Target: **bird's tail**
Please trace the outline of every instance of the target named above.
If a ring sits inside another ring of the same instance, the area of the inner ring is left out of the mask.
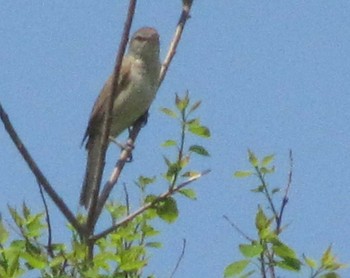
[[[87,210],[90,205],[92,198],[92,196],[98,194],[98,185],[95,181],[97,174],[97,167],[98,145],[99,147],[98,140],[98,136],[94,136],[89,138],[87,143],[86,148],[88,152],[86,169],[85,176],[80,196],[80,205],[84,206]]]

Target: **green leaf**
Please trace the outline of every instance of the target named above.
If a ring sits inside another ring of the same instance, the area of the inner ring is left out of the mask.
[[[5,226],[1,218],[0,219],[0,244],[3,245],[7,240],[9,236],[9,234],[5,227]]]
[[[245,257],[250,258],[256,257],[260,255],[263,251],[263,247],[259,244],[240,244],[239,247],[240,251]]]
[[[50,260],[49,265],[52,268],[58,267],[62,265],[63,265],[66,260],[65,256],[59,255],[55,257]],[[65,277],[64,275],[63,277]]]
[[[245,278],[252,277],[250,276],[256,272],[255,270],[254,270],[252,270],[248,272],[239,276],[239,278]]]
[[[301,263],[298,259],[290,258],[285,258],[281,261],[277,262],[277,266],[284,269],[297,272],[300,271]]]
[[[170,147],[178,145],[177,144],[175,140],[166,140],[163,144],[162,142],[162,146],[165,147]]]
[[[190,125],[195,126],[201,125],[200,124],[200,120],[198,118],[194,118],[194,119],[187,120],[186,123],[187,126],[192,126]]]
[[[194,177],[198,177],[200,176],[200,172],[194,171],[188,171],[184,173],[180,176],[190,178]]]
[[[177,219],[178,215],[178,210],[176,202],[174,198],[169,197],[163,201],[160,201],[160,202],[156,204],[156,210],[159,217],[163,220],[169,223],[171,223],[175,221]]]
[[[314,269],[318,266],[317,265],[316,261],[311,258],[306,256],[307,255],[303,255],[304,260],[305,262],[310,268]]]
[[[323,254],[321,260],[321,266],[326,269],[328,269],[330,265],[333,265],[335,261],[335,257],[332,254],[331,245],[330,245]]]
[[[150,237],[155,236],[159,234],[159,231],[157,230],[153,227],[147,224],[143,224],[145,225],[142,225],[141,230],[145,238],[146,237]]]
[[[42,269],[46,267],[47,265],[47,261],[43,258],[40,256],[36,255],[34,256],[27,252],[22,252],[20,256],[21,257],[33,268],[36,269]]]
[[[168,108],[161,108],[161,111],[165,114],[173,118],[178,118],[178,116],[175,112]]]
[[[210,131],[207,127],[199,125],[190,125],[188,129],[190,132],[196,135],[201,137],[208,138],[211,136]]]
[[[124,270],[125,271],[136,271],[144,267],[147,262],[147,261],[141,259],[143,254],[145,253],[145,248],[142,246],[131,246],[129,249],[123,250],[120,253],[121,260],[120,264],[120,268]]]
[[[194,111],[201,105],[201,101],[198,101],[194,103],[191,107],[189,111],[189,113],[193,112]]]
[[[105,251],[103,252],[97,253],[94,257],[94,266],[106,270],[104,271],[109,271],[110,269],[109,261],[119,261],[119,257],[115,254],[112,252]]]
[[[27,236],[32,237],[39,237],[42,233],[45,226],[42,222],[41,222],[44,215],[43,213],[39,213],[41,214],[37,214],[29,216],[27,221],[26,226],[28,230],[28,232]]]
[[[179,189],[179,193],[185,196],[190,199],[195,200],[196,200],[196,192],[193,190],[189,188],[184,188],[180,190]]]
[[[262,185],[258,186],[257,188],[251,189],[251,192],[259,193],[264,191],[264,186]]]
[[[252,171],[236,171],[234,174],[235,177],[238,178],[243,178],[251,176],[253,173]]]
[[[172,178],[172,177],[180,172],[182,168],[181,167],[179,164],[180,163],[172,163],[168,168],[167,172],[166,174],[167,178]],[[185,162],[185,161],[186,160],[182,161]]]
[[[175,103],[178,110],[182,112],[188,107],[189,101],[188,92],[184,97],[182,100],[176,93]]]
[[[269,220],[260,206],[256,215],[255,223],[256,227],[259,231],[261,231],[269,226],[270,223]]]
[[[331,272],[324,274],[318,277],[321,278],[341,278],[341,276],[334,272]]]
[[[152,194],[148,195],[147,195],[145,199],[146,204],[147,203],[151,203],[154,202],[157,198],[157,196]]]
[[[275,170],[275,168],[273,167],[271,168],[261,167],[260,170],[261,173],[264,174],[270,174],[274,172]]]
[[[337,262],[336,258],[332,253],[332,246],[330,245],[323,254],[321,260],[321,267],[326,270],[331,271],[337,270],[337,269],[346,267],[346,265],[341,263]]]
[[[254,153],[250,150],[248,150],[248,155],[249,161],[253,167],[257,167],[259,163],[258,159],[257,158]]]
[[[23,202],[22,208],[22,212],[25,219],[26,219],[30,216],[31,212],[29,208],[27,206],[25,202]]]
[[[225,278],[232,277],[241,273],[246,268],[250,261],[251,260],[241,260],[232,263],[225,268],[224,275]]]
[[[24,222],[21,216],[17,213],[16,209],[13,208],[9,206],[8,208],[11,216],[13,220],[16,224],[18,227],[22,227],[23,226],[23,222]]]
[[[264,167],[268,166],[274,159],[274,155],[270,155],[266,156],[263,158],[261,166]]]
[[[151,177],[139,176],[137,183],[141,186],[143,187],[153,183],[156,181],[156,177],[154,176],[155,177]]]
[[[127,214],[127,210],[126,206],[119,204],[112,203],[108,203],[106,206],[107,211],[109,212],[113,219],[117,219]]]
[[[145,244],[146,247],[155,248],[159,249],[160,248],[162,247],[162,243],[158,242],[149,242]]]
[[[203,156],[209,156],[209,154],[207,150],[203,147],[199,145],[192,145],[191,147],[190,145],[189,151],[196,153]]]
[[[278,256],[282,258],[289,258],[296,259],[297,257],[295,251],[291,248],[285,244],[278,240],[273,240],[271,243],[273,244],[272,249],[275,253]]]
[[[186,156],[183,156],[179,163],[180,166],[178,170],[179,171],[188,165],[188,164],[190,160],[190,156],[188,155],[184,155]]]

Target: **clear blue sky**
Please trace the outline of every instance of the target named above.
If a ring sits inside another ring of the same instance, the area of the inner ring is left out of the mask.
[[[180,218],[176,223],[170,226],[159,223],[165,248],[154,252],[147,271],[161,277],[168,277],[181,251],[182,238],[187,238],[187,247],[185,256],[176,277],[222,277],[224,267],[240,257],[236,246],[244,241],[221,216],[226,214],[245,231],[252,231],[256,204],[260,199],[252,195],[244,180],[233,179],[232,175],[235,170],[247,168],[247,148],[251,148],[260,156],[272,153],[276,155],[277,172],[270,181],[274,186],[284,186],[287,180],[289,148],[293,150],[295,163],[293,184],[284,222],[290,224],[283,237],[301,256],[303,252],[318,259],[331,242],[340,261],[349,263],[350,193],[350,96],[350,2],[320,0],[296,1],[195,1],[193,10],[175,59],[152,107],[148,126],[142,130],[134,152],[134,162],[128,166],[120,179],[131,187],[137,175],[159,175],[164,169],[162,154],[167,151],[159,146],[165,140],[175,136],[174,124],[158,111],[162,106],[172,106],[175,91],[181,94],[188,89],[193,99],[204,101],[198,116],[212,131],[212,139],[202,142],[211,153],[210,159],[196,160],[193,167],[199,170],[212,169],[212,173],[193,185],[198,193],[198,200],[194,202],[179,197]],[[76,211],[86,158],[85,150],[79,148],[93,102],[113,66],[124,20],[127,1],[91,1],[32,1],[26,4],[22,1],[2,1],[0,12],[0,99],[20,135],[48,178],[74,211]],[[5,132],[0,127],[0,178],[1,184],[0,211],[5,212],[7,204],[19,206],[24,199],[36,211],[43,210],[35,180]],[[133,30],[146,25],[156,27],[161,35],[162,51],[164,57],[181,9],[180,1],[139,1]],[[50,210],[56,223],[55,240],[67,240],[69,234],[62,225],[66,222],[51,203]],[[115,148],[110,148],[107,169],[109,173]],[[350,278],[350,269],[341,273]],[[115,198],[119,198],[122,193],[115,192]]]

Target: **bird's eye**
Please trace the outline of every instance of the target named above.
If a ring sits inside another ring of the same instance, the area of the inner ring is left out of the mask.
[[[135,40],[142,41],[148,40],[146,38],[140,35],[136,36],[135,35]]]

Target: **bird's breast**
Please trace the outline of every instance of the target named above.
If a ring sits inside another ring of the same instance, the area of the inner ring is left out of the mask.
[[[115,137],[129,127],[140,117],[147,111],[155,96],[157,88],[158,77],[159,73],[154,74],[150,74],[149,70],[139,61],[135,61],[132,65],[128,83],[118,96],[114,102],[112,115],[113,115],[111,130],[111,135]]]

